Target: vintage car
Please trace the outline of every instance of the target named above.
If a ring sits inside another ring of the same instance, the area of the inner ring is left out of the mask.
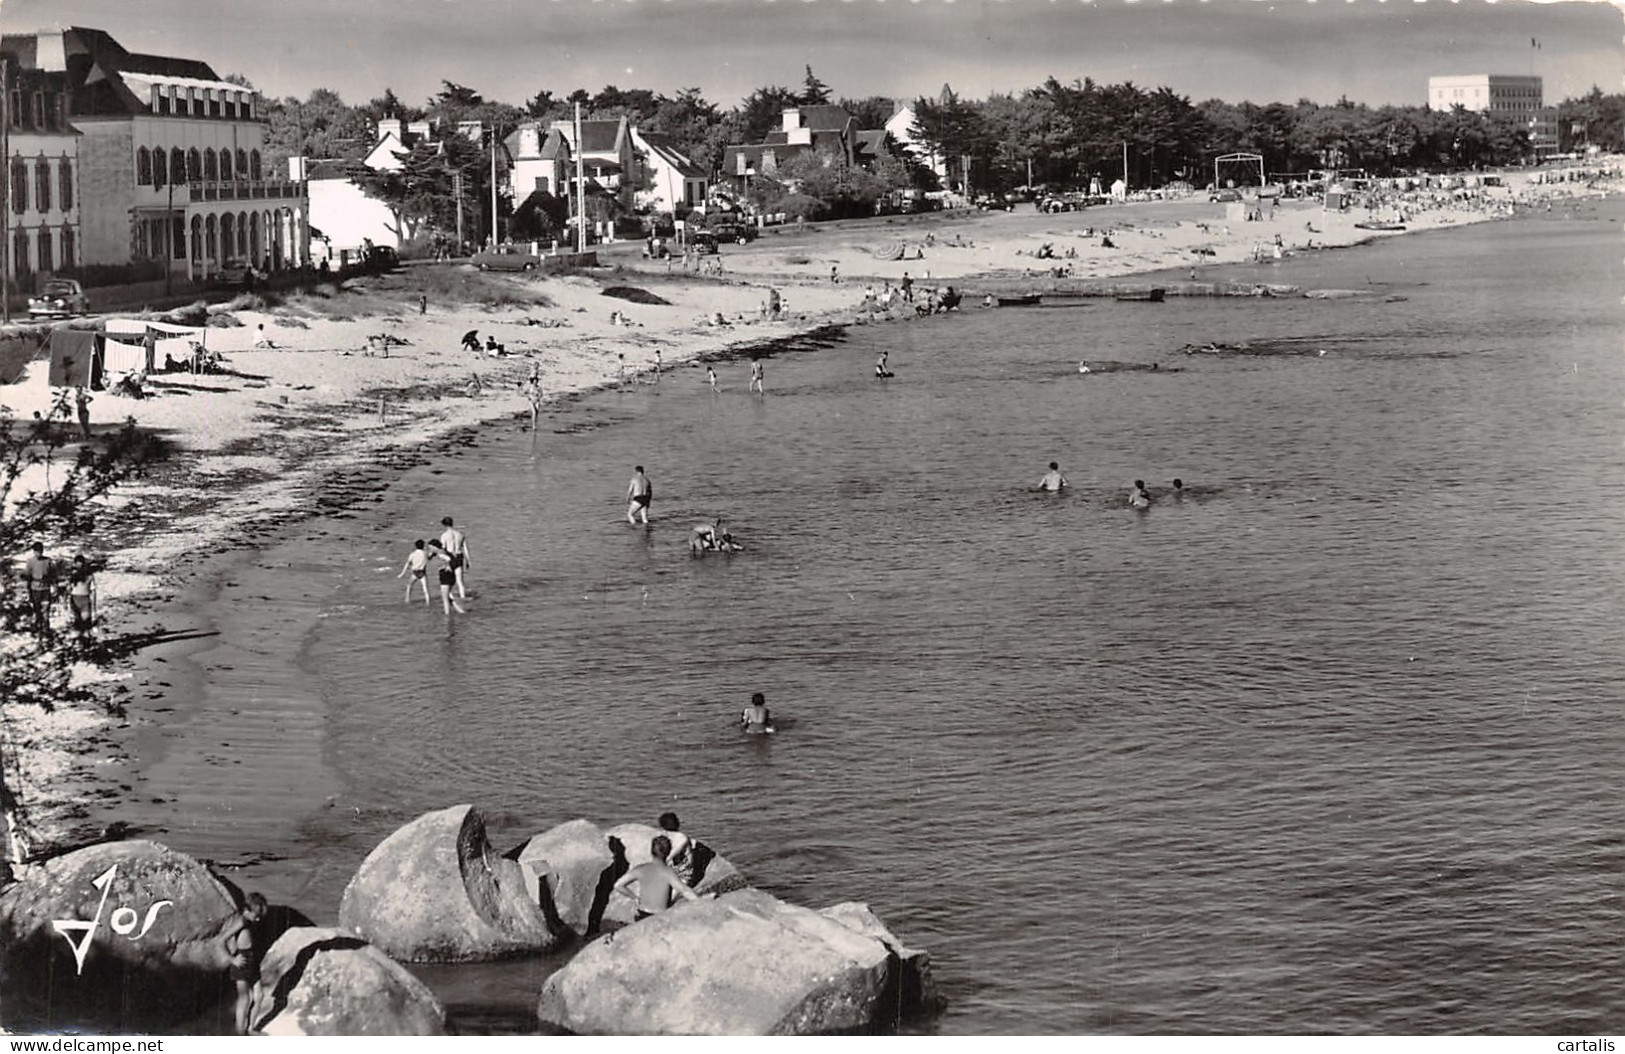
[[[757,232],[755,228],[747,223],[726,220],[724,221],[715,221],[707,225],[706,229],[720,241],[730,241],[743,246],[756,238]]]
[[[539,267],[541,262],[540,257],[521,246],[501,245],[476,253],[470,261],[481,270],[532,271]]]
[[[57,278],[46,281],[40,294],[28,299],[28,314],[34,317],[66,317],[87,313],[89,309],[88,300],[78,280]]]
[[[716,254],[720,252],[718,236],[709,230],[690,231],[687,241],[687,248],[697,254]]]

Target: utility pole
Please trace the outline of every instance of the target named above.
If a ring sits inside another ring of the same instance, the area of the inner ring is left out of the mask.
[[[165,274],[165,297],[171,295],[174,252],[174,217],[173,213],[174,195],[174,179],[166,179],[168,201],[164,221],[163,251]]]
[[[464,233],[463,200],[462,191],[462,174],[459,170],[452,173],[453,191],[456,207],[457,247],[459,253],[463,251]]]
[[[1123,178],[1125,197],[1129,186],[1128,147],[1126,139],[1122,142],[1122,154]]]
[[[575,164],[578,208],[577,215],[577,253],[586,252],[584,170],[580,108],[580,103],[576,102],[574,111]]]
[[[8,59],[0,58],[0,316],[7,325],[11,322],[10,301],[11,295],[12,241],[10,229],[11,199],[12,192],[9,132],[11,117],[9,110],[10,102],[10,68]]]
[[[491,136],[491,242],[493,250],[498,243],[497,194],[497,159],[496,155],[497,139],[497,129],[494,121],[490,129]]]

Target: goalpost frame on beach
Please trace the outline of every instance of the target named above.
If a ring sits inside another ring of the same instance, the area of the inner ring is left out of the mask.
[[[1222,189],[1225,185],[1221,180],[1221,166],[1227,165],[1242,168],[1249,174],[1256,168],[1258,179],[1258,186],[1261,188],[1267,185],[1263,155],[1254,153],[1234,153],[1217,156],[1214,161],[1214,179],[1213,186],[1215,190]]]

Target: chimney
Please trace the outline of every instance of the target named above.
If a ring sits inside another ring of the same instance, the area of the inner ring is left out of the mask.
[[[377,137],[380,141],[392,133],[399,140],[404,138],[402,121],[398,118],[387,118],[378,120]]]
[[[782,112],[782,130],[788,132],[798,129],[801,125],[801,113],[799,108],[785,108]]]

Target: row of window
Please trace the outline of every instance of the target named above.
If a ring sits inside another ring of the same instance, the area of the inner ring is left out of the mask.
[[[277,228],[282,219],[278,214],[263,217],[257,212],[203,216],[191,218],[191,258],[199,260],[259,260],[263,258],[267,241],[274,244],[278,242]],[[185,221],[178,215],[171,220],[157,219],[137,224],[135,231],[135,255],[144,258],[162,258],[169,251],[178,259],[183,257],[187,243]]]
[[[57,203],[63,212],[72,211],[74,201],[72,160],[68,158],[59,158],[56,163],[57,177],[53,182],[51,159],[41,156],[33,162],[33,180],[29,179],[28,164],[23,158],[12,158],[10,170],[11,202],[13,213],[20,215],[30,211],[30,192],[32,188],[34,210],[42,213],[51,211],[53,205],[52,194],[54,182],[58,192]]]
[[[22,89],[12,88],[9,93],[8,106],[9,122],[13,129],[43,132],[50,131],[63,131],[67,128],[65,94],[60,92],[48,92],[41,90],[25,93]]]
[[[13,235],[12,265],[14,273],[53,272],[59,269],[70,269],[76,265],[76,232],[73,227],[65,225],[54,231],[43,226],[34,231],[19,228]]]
[[[138,149],[136,157],[136,182],[138,186],[164,187],[172,181],[177,184],[201,180],[209,181],[258,180],[262,179],[262,159],[258,149],[251,151],[223,149],[217,152],[212,148],[200,151],[196,148],[184,151],[177,146],[166,152],[163,148],[150,149],[144,146]]]
[[[217,117],[254,119],[254,93],[170,85],[153,85],[150,103],[150,112],[160,115]]]

